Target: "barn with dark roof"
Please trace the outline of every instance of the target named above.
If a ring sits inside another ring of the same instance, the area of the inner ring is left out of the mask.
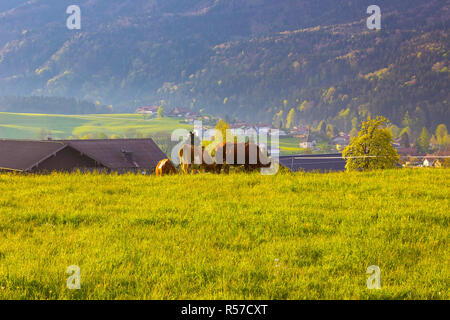
[[[152,139],[105,139],[103,140],[58,140],[42,141],[20,140],[0,140],[0,171],[40,173],[41,172],[70,172],[78,170],[87,171],[118,172],[152,173],[160,160],[167,158],[161,150]]]

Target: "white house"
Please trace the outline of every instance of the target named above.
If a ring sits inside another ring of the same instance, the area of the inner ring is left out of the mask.
[[[271,128],[270,133],[271,136],[279,134],[277,135],[281,136],[287,136],[287,133],[285,131],[277,129],[272,129]]]
[[[332,140],[333,144],[337,145],[341,145],[345,146],[349,144],[350,138],[348,135],[341,135],[334,137]]]
[[[158,110],[160,106],[142,106],[144,107],[139,107],[136,111],[136,113],[145,114],[151,114],[149,115],[157,114]]]
[[[423,162],[423,167],[441,167],[442,164],[441,163],[439,160],[440,159],[429,158],[425,158]]]
[[[316,141],[312,139],[311,135],[308,135],[306,139],[302,142],[299,144],[301,148],[310,149],[314,148],[316,145]]]

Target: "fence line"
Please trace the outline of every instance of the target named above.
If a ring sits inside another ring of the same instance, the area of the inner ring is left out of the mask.
[[[293,159],[298,160],[306,160],[325,159],[355,159],[374,158],[384,158],[388,156],[363,156],[343,157],[295,157],[294,155]],[[437,158],[439,159],[450,158],[450,156],[411,156],[407,155],[409,156],[401,156],[399,157],[408,158]],[[288,157],[290,156],[286,156],[284,157]]]

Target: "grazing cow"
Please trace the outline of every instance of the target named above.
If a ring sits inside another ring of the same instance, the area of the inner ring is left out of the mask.
[[[203,170],[206,172],[215,172],[215,164],[213,159],[209,153],[205,151],[204,147],[197,146],[186,144],[180,148],[179,153],[180,165],[182,170],[186,175],[190,170],[193,174],[197,168],[199,170]]]
[[[167,175],[176,174],[177,172],[177,170],[173,164],[169,159],[162,159],[158,164],[156,168],[156,176],[160,176]]]
[[[269,168],[271,164],[270,160],[265,153],[263,153],[258,145],[253,143],[240,143],[230,142],[228,143],[222,143],[218,145],[215,150],[216,169],[217,173],[220,173],[223,166],[226,173],[229,171],[229,166],[238,166],[243,165],[246,172],[262,168]]]

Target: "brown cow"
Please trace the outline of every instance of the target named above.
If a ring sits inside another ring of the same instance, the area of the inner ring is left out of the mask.
[[[177,170],[173,164],[169,159],[162,159],[158,164],[156,168],[156,176],[160,176],[167,175],[176,174],[177,172]]]
[[[218,144],[215,150],[216,172],[220,173],[223,166],[226,173],[229,171],[229,166],[238,166],[243,165],[246,172],[262,168],[269,168],[271,165],[270,159],[263,153],[258,145],[253,143],[241,143],[230,142]]]
[[[186,144],[180,148],[179,153],[180,165],[182,170],[185,174],[189,172],[194,173],[195,169],[202,170],[206,172],[215,172],[215,164],[213,159],[209,153],[205,151],[204,147],[197,146]]]

